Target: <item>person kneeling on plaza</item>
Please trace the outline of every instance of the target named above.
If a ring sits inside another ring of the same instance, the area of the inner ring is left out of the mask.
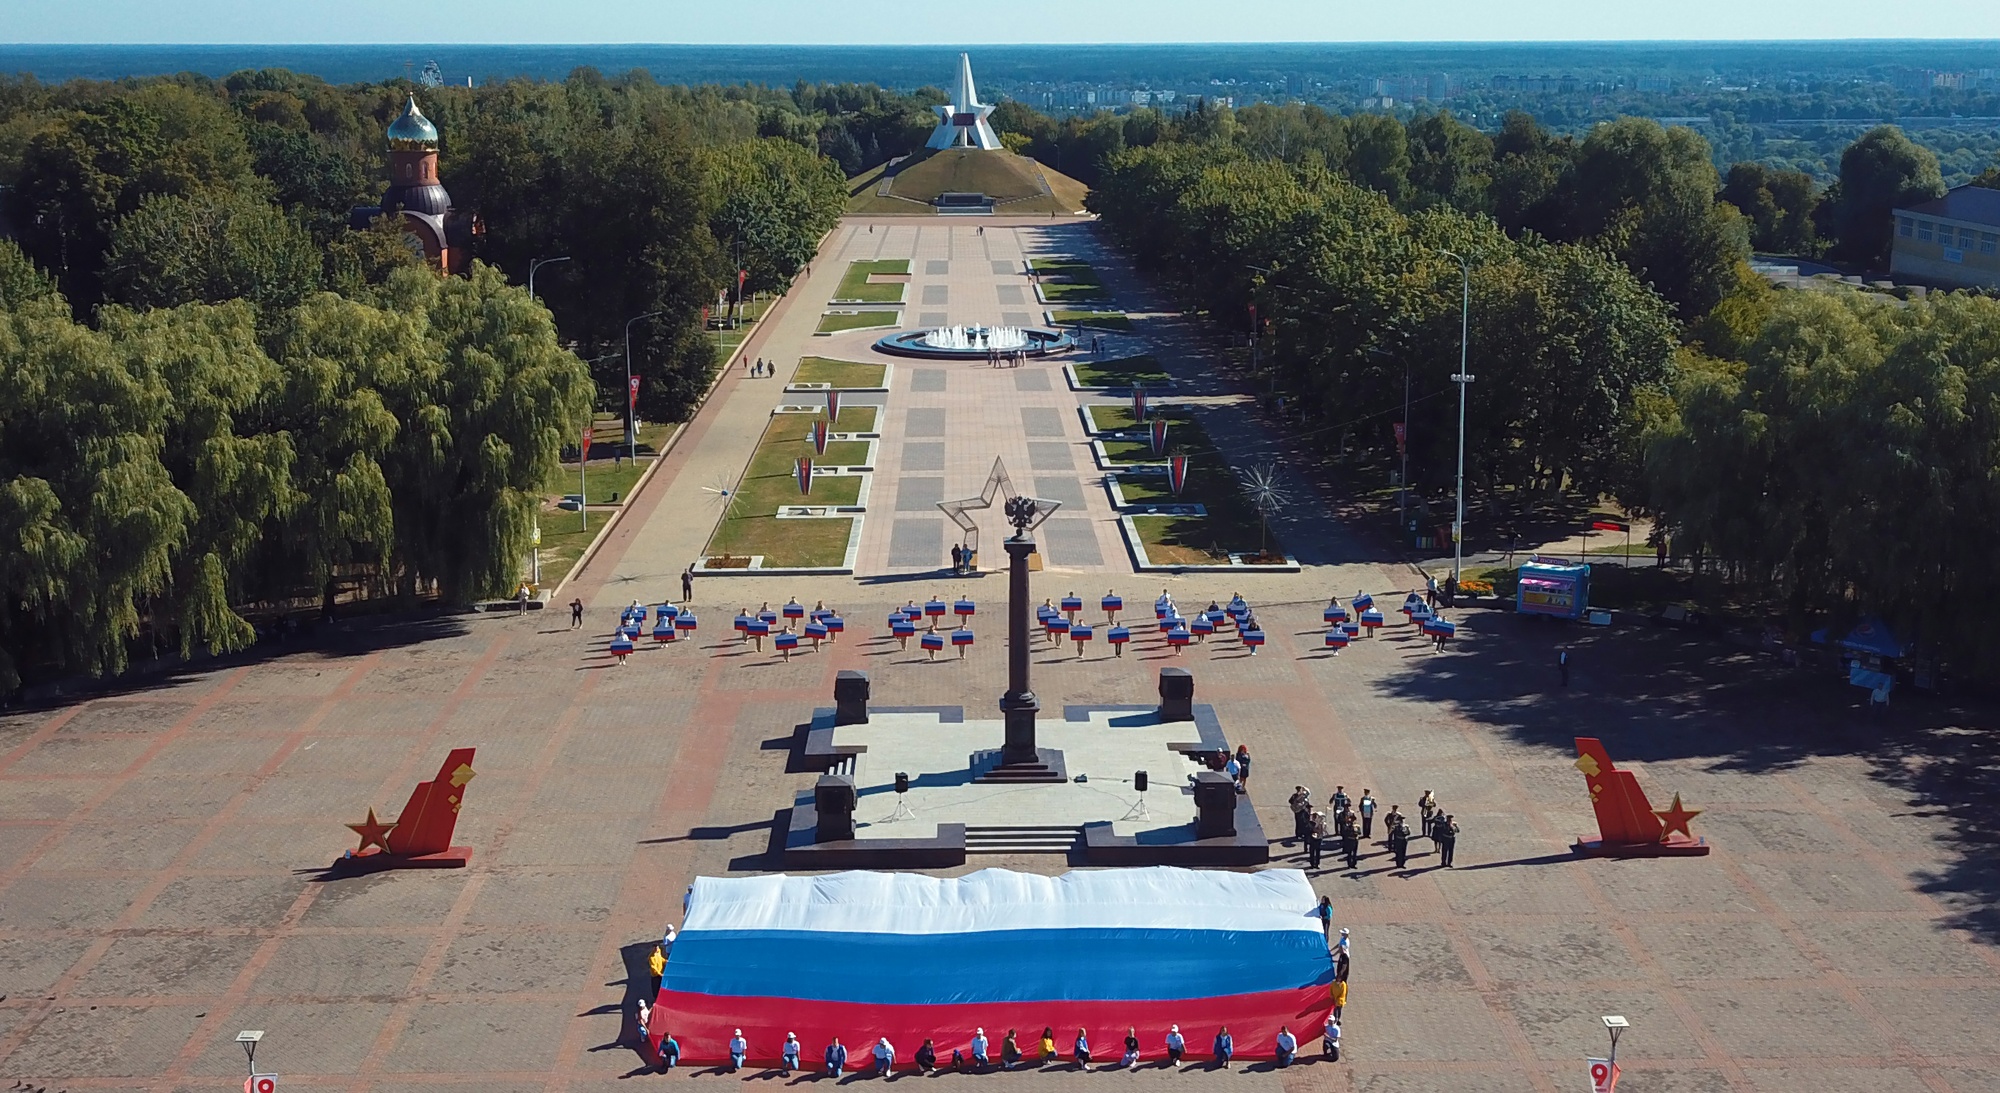
[[[1057,1057],[1055,1042],[1053,1036],[1052,1027],[1046,1026],[1040,1040],[1041,1067],[1045,1068],[1055,1062]]]
[[[1085,1029],[1079,1028],[1073,1047],[1074,1061],[1079,1069],[1087,1069],[1092,1060],[1087,1035]]]
[[[873,1047],[872,1052],[875,1064],[875,1076],[880,1077],[885,1077],[893,1070],[894,1060],[894,1049],[886,1037],[878,1038],[878,1043]]]
[[[989,1042],[982,1027],[975,1029],[975,1033],[970,1043],[971,1051],[975,1067],[983,1071],[989,1064]]]
[[[914,1060],[920,1072],[926,1075],[935,1074],[937,1062],[936,1051],[932,1039],[926,1038],[914,1055]]]
[[[782,1049],[781,1060],[781,1072],[788,1077],[792,1071],[800,1067],[801,1046],[794,1032],[788,1032],[787,1037]]]
[[[1296,1058],[1297,1046],[1296,1038],[1290,1032],[1288,1026],[1282,1026],[1276,1037],[1275,1044],[1277,1065],[1281,1067],[1289,1067]]]
[[[1178,1069],[1182,1066],[1185,1049],[1185,1040],[1176,1024],[1170,1027],[1170,1031],[1166,1038],[1166,1045],[1168,1058],[1166,1063]]]
[[[680,1046],[669,1031],[663,1035],[660,1045],[659,1052],[661,1060],[661,1068],[663,1073],[670,1073],[677,1064],[680,1054]]]
[[[1125,1052],[1120,1065],[1131,1070],[1137,1070],[1139,1065],[1140,1043],[1136,1035],[1136,1027],[1128,1027],[1128,1033],[1125,1039]]]
[[[826,1073],[837,1076],[843,1072],[848,1060],[847,1049],[841,1044],[836,1035],[825,1050],[824,1058]]]
[[[1233,1038],[1225,1025],[1215,1037],[1213,1044],[1213,1054],[1220,1067],[1228,1070],[1233,1054]]]
[[[1326,1023],[1323,1033],[1323,1054],[1326,1059],[1337,1062],[1340,1058],[1340,1045],[1341,1029],[1336,1020],[1330,1017]]]
[[[743,1036],[742,1031],[739,1027],[734,1033],[728,1045],[731,1063],[729,1068],[731,1072],[739,1070],[744,1064],[747,1053],[747,1042]]]
[[[1018,1045],[1017,1030],[1010,1028],[1003,1039],[1001,1051],[1001,1061],[1003,1070],[1011,1070],[1021,1062],[1023,1057]]]

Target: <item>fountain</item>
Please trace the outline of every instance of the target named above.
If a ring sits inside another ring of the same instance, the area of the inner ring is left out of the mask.
[[[995,353],[1006,354],[1022,353],[1037,356],[1074,347],[1076,337],[1067,331],[1007,326],[957,325],[924,330],[906,331],[883,337],[876,342],[875,349],[893,355],[942,359],[983,359]]]

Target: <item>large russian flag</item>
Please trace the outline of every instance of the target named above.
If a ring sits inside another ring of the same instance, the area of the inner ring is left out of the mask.
[[[945,1060],[983,1027],[996,1062],[1006,1031],[1017,1028],[1024,1053],[1032,1055],[1043,1026],[1052,1026],[1065,1053],[1079,1026],[1107,1047],[1136,1025],[1146,1059],[1162,1059],[1167,1029],[1178,1023],[1193,1057],[1205,1057],[1219,1027],[1229,1027],[1239,1057],[1269,1057],[1281,1024],[1305,1042],[1318,1033],[1329,1012],[1334,967],[1314,908],[1318,897],[1298,869],[1240,873],[1156,867],[1046,876],[991,869],[956,878],[859,871],[808,877],[698,878],[684,928],[674,941],[650,1027],[655,1043],[666,1031],[675,1035],[687,1063],[725,1060],[731,1032],[741,1027],[753,1060],[774,1062],[787,1032],[797,1032],[810,1065],[837,1034],[860,1067],[871,1044],[886,1035],[903,1061],[928,1037]]]

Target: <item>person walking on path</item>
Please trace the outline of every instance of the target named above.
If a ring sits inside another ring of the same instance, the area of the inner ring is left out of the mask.
[[[1229,1069],[1231,1060],[1233,1056],[1233,1038],[1229,1032],[1227,1026],[1223,1026],[1215,1037],[1213,1044],[1213,1054],[1221,1069]]]
[[[682,593],[682,603],[691,603],[694,573],[694,564],[690,563],[681,573],[680,578]]]
[[[747,1043],[740,1028],[736,1028],[728,1044],[730,1059],[729,1071],[733,1073],[741,1069],[744,1064],[747,1054]]]
[[[1568,688],[1570,678],[1569,653],[1566,647],[1561,647],[1558,652],[1557,664],[1560,678],[1560,687]]]
[[[824,1064],[826,1073],[837,1077],[842,1074],[848,1061],[847,1049],[841,1044],[838,1036],[834,1036],[824,1053]]]
[[[1322,895],[1319,902],[1315,908],[1314,915],[1320,919],[1327,942],[1331,947],[1332,933],[1331,921],[1333,916],[1333,911],[1330,896]]]
[[[1287,801],[1294,817],[1294,839],[1302,843],[1306,838],[1310,830],[1312,810],[1311,805],[1312,795],[1302,786],[1295,786],[1295,791]]]
[[[664,1034],[659,1049],[662,1073],[670,1074],[677,1064],[681,1052],[678,1043],[669,1031]]]
[[[1247,789],[1251,765],[1251,758],[1246,745],[1240,743],[1235,756],[1237,768],[1236,778],[1239,792],[1247,793]]]
[[[1171,1026],[1165,1042],[1167,1051],[1167,1064],[1178,1070],[1182,1067],[1186,1047],[1184,1038],[1181,1033],[1177,1024]]]
[[[1297,1046],[1297,1041],[1287,1026],[1282,1025],[1275,1041],[1276,1061],[1278,1066],[1282,1068],[1290,1066],[1296,1058]]]
[[[963,550],[959,544],[953,543],[950,553],[952,570],[955,576],[963,573]]]
[[[783,1076],[788,1076],[795,1070],[800,1069],[800,1062],[801,1046],[794,1032],[788,1032],[781,1054],[781,1071]]]
[[[584,609],[582,602],[579,598],[571,601],[569,605],[571,619],[570,624],[570,630],[579,629],[582,625]]]
[[[1364,788],[1358,805],[1361,822],[1361,839],[1371,839],[1373,818],[1378,805],[1368,788]]]
[[[1441,867],[1454,868],[1455,845],[1460,829],[1451,815],[1445,815],[1436,824],[1435,831]]]

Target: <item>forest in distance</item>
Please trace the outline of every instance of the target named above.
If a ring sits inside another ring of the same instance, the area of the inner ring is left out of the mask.
[[[1702,129],[1720,168],[1746,160],[1831,180],[1842,148],[1874,123],[1897,122],[1938,156],[1947,182],[1965,182],[2000,153],[2000,41],[1883,41],[1538,43],[1305,43],[1166,45],[991,45],[972,48],[981,89],[988,101],[1010,100],[1055,114],[1129,108],[1134,98],[1160,92],[1231,100],[1235,104],[1304,102],[1345,114],[1369,108],[1404,117],[1445,107],[1475,128],[1494,133],[1509,110],[1526,110],[1556,133],[1573,134],[1620,116],[1670,117]],[[282,68],[341,84],[417,78],[434,61],[442,82],[486,84],[517,78],[556,81],[583,67],[613,76],[638,70],[660,83],[690,85],[874,84],[902,94],[949,83],[955,49],[905,46],[549,45],[227,45],[189,46],[0,44],[0,73],[31,75],[40,81],[109,80],[188,73],[220,78],[243,69]]]

